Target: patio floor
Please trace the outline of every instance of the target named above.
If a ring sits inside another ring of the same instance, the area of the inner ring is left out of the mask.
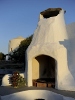
[[[19,88],[14,88],[10,86],[0,86],[0,95],[2,96],[7,95],[18,92],[30,90],[48,90],[62,95],[69,97],[75,98],[75,91],[69,91],[59,90],[52,88],[45,88],[31,87],[24,87],[26,86]]]

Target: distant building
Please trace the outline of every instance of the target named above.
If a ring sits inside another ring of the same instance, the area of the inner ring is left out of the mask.
[[[19,37],[9,40],[8,51],[8,53],[11,53],[18,48],[22,40],[23,42],[24,39],[26,38],[24,38],[20,36],[21,37]]]

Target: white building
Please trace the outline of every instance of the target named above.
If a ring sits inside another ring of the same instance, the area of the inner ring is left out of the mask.
[[[49,78],[54,77],[55,79],[55,88],[61,90],[68,90],[75,91],[75,58],[75,46],[71,44],[75,43],[75,39],[74,35],[72,31],[70,33],[70,25],[69,27],[68,25],[66,30],[66,26],[64,18],[64,15],[65,11],[63,9],[59,8],[51,8],[53,9],[48,9],[40,13],[40,17],[37,28],[34,33],[32,41],[28,48],[26,52],[27,56],[26,57],[26,70],[25,74],[27,79],[27,85],[29,86],[33,86],[33,80],[41,78]],[[55,71],[55,76],[51,76],[51,73],[49,69],[51,69],[52,67]]]
[[[8,52],[9,53],[10,53],[18,48],[21,42],[22,41],[26,38],[20,37],[16,37],[18,38],[15,38],[9,41]]]

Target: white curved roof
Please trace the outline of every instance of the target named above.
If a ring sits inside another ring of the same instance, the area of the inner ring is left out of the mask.
[[[14,39],[26,39],[21,36],[18,37]]]

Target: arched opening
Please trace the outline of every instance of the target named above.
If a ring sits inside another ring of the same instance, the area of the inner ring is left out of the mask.
[[[35,80],[39,82],[40,82],[40,81],[44,83],[44,82],[48,83],[53,82],[54,86],[55,84],[55,72],[56,64],[56,60],[53,58],[49,56],[45,55],[41,55],[36,57],[32,60],[32,77],[33,83],[34,83]],[[47,85],[47,84],[46,83],[46,85]],[[34,85],[34,84],[33,84],[33,85]]]

